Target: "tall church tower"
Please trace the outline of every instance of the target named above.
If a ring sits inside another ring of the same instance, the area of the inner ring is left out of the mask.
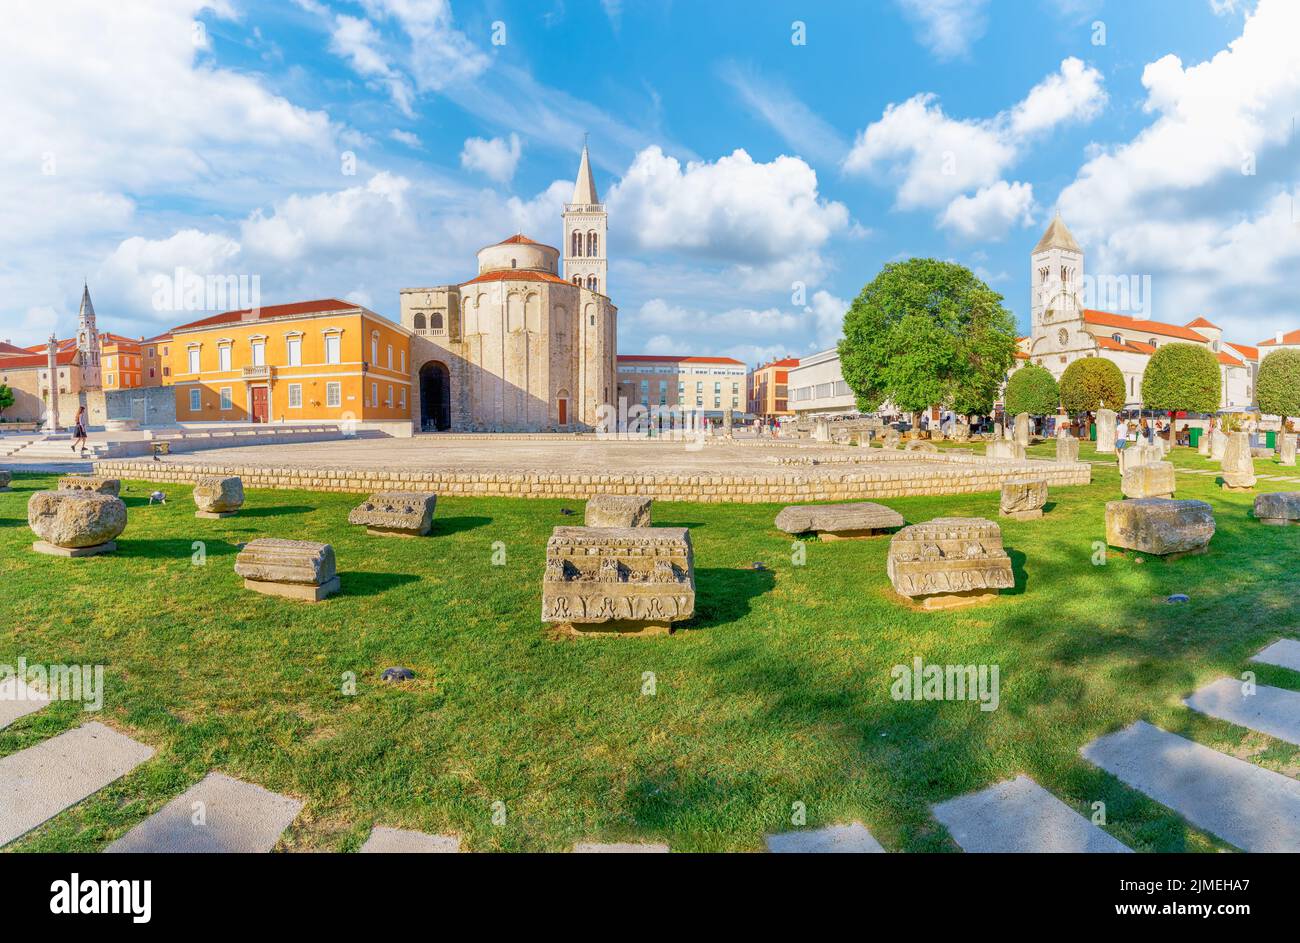
[[[96,325],[96,316],[88,291],[88,286],[83,283],[83,296],[80,307],[77,337],[77,347],[79,352],[82,371],[82,387],[88,389],[100,389],[102,385],[102,378],[100,358],[101,345]]]
[[[590,164],[588,150],[584,145],[572,200],[565,205],[563,214],[564,236],[564,279],[608,296],[610,292],[607,281],[607,214],[605,206],[599,200]]]
[[[1083,290],[1084,260],[1083,251],[1064,223],[1058,212],[1031,253],[1031,295],[1032,335],[1035,339],[1051,331],[1057,331],[1067,322],[1075,322],[1081,320],[1084,304]]]

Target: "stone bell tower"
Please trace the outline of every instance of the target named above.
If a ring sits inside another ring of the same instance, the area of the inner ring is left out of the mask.
[[[83,389],[102,389],[102,376],[100,358],[101,347],[96,325],[96,317],[87,286],[83,282],[83,295],[80,307],[76,340],[80,358]]]
[[[584,144],[572,201],[564,206],[563,217],[564,238],[563,247],[563,276],[566,280],[605,295],[610,295],[607,279],[607,209],[599,200],[590,164],[587,146]]]

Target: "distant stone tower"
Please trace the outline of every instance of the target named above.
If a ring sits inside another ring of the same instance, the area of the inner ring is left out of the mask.
[[[77,346],[80,356],[83,389],[102,389],[102,378],[100,358],[101,344],[97,330],[95,313],[88,290],[88,286],[83,283],[83,296],[80,307],[77,337]]]
[[[1084,252],[1066,226],[1058,212],[1031,253],[1032,315],[1032,328],[1036,336],[1041,331],[1058,329],[1062,323],[1081,320],[1083,307]]]
[[[572,200],[565,205],[563,215],[564,237],[564,278],[568,281],[606,296],[610,295],[607,279],[607,214],[605,205],[599,201],[590,164],[588,150],[584,145]]]

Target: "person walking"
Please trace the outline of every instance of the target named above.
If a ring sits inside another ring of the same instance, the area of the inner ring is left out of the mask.
[[[86,407],[81,405],[76,416],[72,445],[71,447],[73,452],[77,452],[79,447],[82,458],[86,455],[87,429],[87,414]]]

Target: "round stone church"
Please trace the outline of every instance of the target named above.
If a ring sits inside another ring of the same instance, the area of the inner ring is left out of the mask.
[[[560,251],[519,234],[477,252],[478,274],[464,283],[401,290],[401,323],[413,332],[410,357],[419,385],[412,398],[412,417],[417,431],[482,431],[505,432],[590,431],[596,427],[599,407],[616,395],[617,310],[608,297],[606,253],[607,214],[598,199],[587,152],[584,147],[573,199],[563,210],[563,272]]]

